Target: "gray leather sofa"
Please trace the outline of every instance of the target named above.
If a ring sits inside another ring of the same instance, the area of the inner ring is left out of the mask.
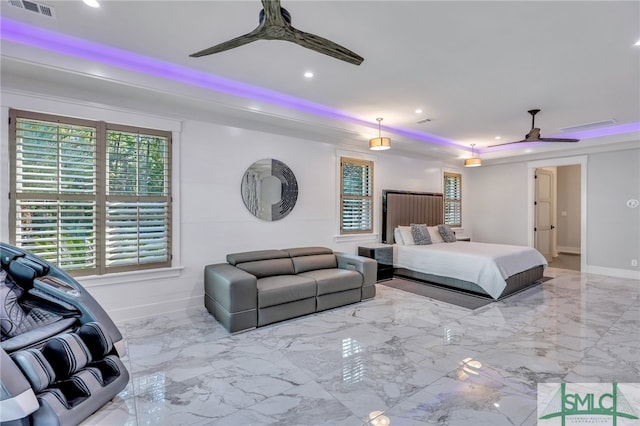
[[[303,247],[281,250],[266,250],[227,254],[227,263],[207,265],[204,272],[205,306],[228,331],[233,333],[312,313],[369,299],[374,297],[377,268],[377,262],[372,259],[345,253],[334,253],[331,249],[323,247]]]

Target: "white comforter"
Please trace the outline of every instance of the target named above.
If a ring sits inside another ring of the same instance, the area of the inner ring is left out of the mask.
[[[515,274],[539,265],[548,266],[545,258],[536,250],[530,247],[472,242],[456,242],[425,245],[394,245],[394,266],[419,272],[458,279],[475,283],[485,290],[489,295],[496,299],[500,296],[506,287],[505,279]]]

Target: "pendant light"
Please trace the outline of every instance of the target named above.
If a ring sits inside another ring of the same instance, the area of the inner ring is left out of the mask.
[[[384,118],[375,118],[378,122],[379,135],[377,138],[373,138],[369,140],[369,150],[385,150],[390,149],[390,138],[381,136],[381,122]]]
[[[472,158],[465,159],[464,164],[465,167],[477,167],[482,165],[481,160],[480,158],[474,156],[474,148],[475,144],[471,144],[472,150]]]

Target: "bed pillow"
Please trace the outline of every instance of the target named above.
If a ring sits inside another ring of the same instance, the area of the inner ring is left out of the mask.
[[[439,224],[438,227],[439,232],[446,243],[456,242],[456,238],[455,233],[451,228],[449,225],[443,224]]]
[[[6,271],[0,270],[0,327],[2,334],[2,339],[6,338],[13,337],[20,333],[20,325],[24,320],[26,315],[22,308],[17,302],[23,293],[23,289],[14,282],[12,278],[8,275]]]
[[[410,224],[413,239],[416,245],[427,245],[431,244],[431,237],[426,224]]]
[[[415,244],[410,226],[399,226],[398,228],[399,232],[401,235],[402,244],[405,245],[415,245]]]
[[[444,241],[437,226],[429,226],[427,228],[430,235],[431,241],[432,244],[441,243],[445,242]]]
[[[399,229],[396,227],[394,230],[393,234],[394,236],[394,242],[399,245],[404,245],[404,242],[402,238],[402,234],[401,234]]]

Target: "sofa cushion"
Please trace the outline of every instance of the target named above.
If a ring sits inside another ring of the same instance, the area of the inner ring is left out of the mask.
[[[262,308],[300,300],[307,298],[311,298],[316,296],[316,284],[315,280],[310,278],[296,275],[284,275],[262,278],[257,280],[258,300],[258,308]]]
[[[298,274],[310,271],[325,269],[333,269],[338,267],[335,254],[331,254],[324,254],[304,256],[293,257],[292,260],[295,273]]]
[[[254,251],[228,254],[226,258],[228,263],[234,266],[239,263],[249,262],[290,257],[289,253],[285,251],[281,250],[262,250],[258,251]]]
[[[287,252],[290,257],[306,256],[313,255],[328,254],[332,254],[334,250],[324,247],[300,247],[296,248],[283,249],[282,251]]]
[[[303,276],[315,280],[317,284],[317,296],[332,293],[353,289],[360,288],[363,283],[362,275],[356,271],[340,269],[320,269],[299,274],[299,276]]]
[[[258,279],[268,277],[283,275],[294,275],[294,270],[292,262],[290,258],[278,259],[262,260],[250,262],[239,263],[234,266],[257,277]]]

